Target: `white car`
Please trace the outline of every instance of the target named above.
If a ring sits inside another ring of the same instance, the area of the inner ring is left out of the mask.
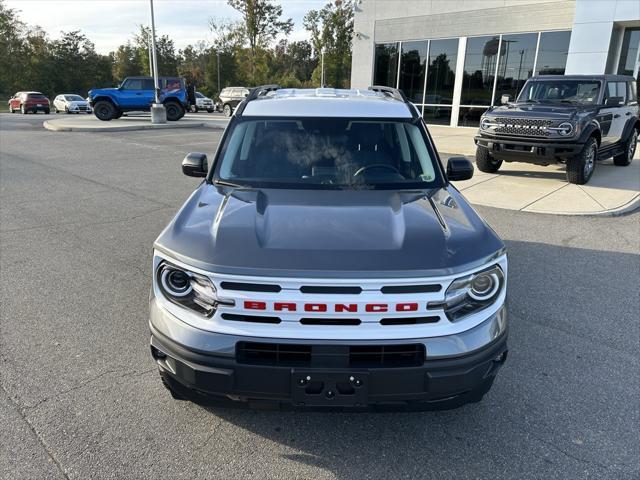
[[[212,99],[205,96],[201,92],[196,92],[196,106],[194,107],[194,111],[197,112],[201,109],[211,113],[215,111],[216,107]]]
[[[87,100],[83,99],[80,95],[72,94],[62,94],[57,96],[56,96],[53,102],[53,106],[56,113],[58,113],[62,111],[68,113],[79,113],[83,112],[88,113],[92,113],[92,110]]]

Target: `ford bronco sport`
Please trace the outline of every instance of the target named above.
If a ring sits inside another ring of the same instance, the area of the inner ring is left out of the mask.
[[[546,165],[557,163],[565,163],[567,181],[578,184],[586,184],[593,174],[597,161],[612,158],[615,166],[626,166],[631,163],[636,149],[640,127],[639,111],[635,79],[628,76],[608,75],[586,76],[582,75],[560,76],[535,76],[527,81],[515,102],[510,102],[507,95],[503,96],[504,105],[490,109],[482,116],[476,142],[476,165],[482,172],[493,173],[498,171],[503,162],[525,162]]]
[[[390,404],[413,408],[450,408],[479,400],[488,392],[507,354],[507,260],[504,244],[450,182],[471,178],[474,166],[464,157],[450,158],[445,169],[419,113],[401,92],[387,87],[372,87],[368,90],[297,90],[258,86],[238,107],[224,133],[210,168],[205,154],[189,153],[181,163],[184,174],[205,178],[155,242],[150,307],[151,353],[159,368],[162,381],[175,398],[202,399],[221,398],[251,404],[271,403],[279,406],[361,408]]]
[[[133,111],[150,111],[151,105],[155,99],[155,91],[153,77],[128,77],[116,88],[93,89],[89,91],[90,104],[96,117],[101,120],[106,121],[120,118],[124,112]],[[159,77],[160,89],[159,101],[166,107],[167,121],[177,121],[185,115],[188,104],[184,79],[177,77]]]

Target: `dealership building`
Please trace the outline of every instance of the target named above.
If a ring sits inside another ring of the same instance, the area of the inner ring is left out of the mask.
[[[498,104],[505,93],[514,97],[527,79],[533,75],[556,74],[594,74],[613,73],[638,76],[640,61],[640,0],[355,0],[353,54],[351,83],[353,88],[364,88],[373,84],[400,88],[422,111],[426,122],[454,126],[477,126],[481,115],[488,107]]]

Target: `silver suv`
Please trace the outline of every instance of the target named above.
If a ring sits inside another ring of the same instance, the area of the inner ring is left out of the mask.
[[[223,89],[220,93],[220,103],[222,111],[226,117],[230,117],[236,108],[249,94],[249,89],[242,87],[228,87]]]

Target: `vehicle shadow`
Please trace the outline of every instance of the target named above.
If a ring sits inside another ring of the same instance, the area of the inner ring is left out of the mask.
[[[632,478],[637,461],[633,459],[633,450],[623,446],[633,444],[637,437],[629,418],[637,418],[634,402],[628,402],[633,389],[628,380],[638,374],[637,339],[640,334],[637,321],[638,301],[636,288],[640,279],[640,256],[636,254],[590,250],[528,242],[508,241],[509,261],[510,357],[483,402],[448,411],[373,413],[262,411],[213,407],[204,407],[213,415],[259,437],[278,451],[277,471],[316,472],[295,478],[439,478],[584,478],[589,473],[600,478]],[[276,477],[271,465],[265,465],[264,478]]]

